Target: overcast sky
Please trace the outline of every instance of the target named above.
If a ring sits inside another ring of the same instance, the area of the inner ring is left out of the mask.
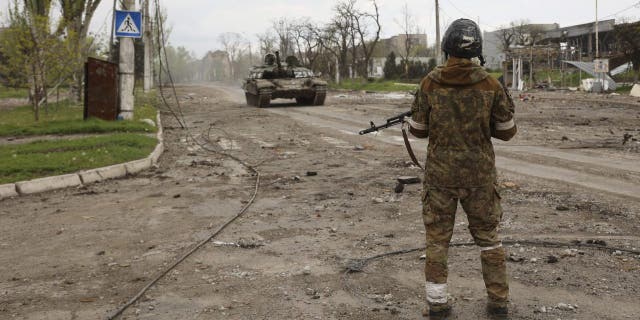
[[[271,25],[271,21],[281,17],[296,18],[300,17],[321,23],[329,20],[337,0],[161,0],[162,5],[168,9],[169,24],[173,29],[170,40],[171,44],[185,47],[201,56],[208,51],[220,48],[217,38],[220,33],[229,32],[241,33],[251,41],[256,42],[255,35],[262,32]],[[443,29],[453,20],[463,17],[479,21],[483,31],[491,31],[512,21],[526,19],[534,23],[559,23],[562,27],[595,21],[595,0],[440,0],[441,12],[441,22]],[[399,25],[402,16],[403,6],[407,3],[413,16],[422,29],[427,32],[429,44],[433,44],[435,37],[435,0],[378,0],[383,27],[383,37],[387,37],[400,33],[402,29]],[[608,18],[640,18],[640,0],[599,0],[599,17],[603,19]],[[112,0],[103,0],[92,24],[92,30],[109,34],[110,30]],[[7,6],[10,0],[0,0],[0,8],[3,22],[6,18]],[[366,7],[371,0],[358,0],[361,6]]]

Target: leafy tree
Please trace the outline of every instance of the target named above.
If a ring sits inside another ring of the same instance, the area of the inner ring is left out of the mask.
[[[20,5],[17,0],[9,5],[8,26],[0,36],[0,44],[5,61],[0,67],[0,71],[7,77],[6,81],[13,86],[30,86],[30,97],[36,121],[39,120],[40,105],[44,105],[46,111],[48,88],[60,86],[66,79],[68,72],[69,58],[72,54],[68,39],[57,37],[51,33],[50,13],[51,1],[41,0],[26,0]]]
[[[93,38],[88,38],[90,24],[96,10],[101,2],[101,0],[59,0],[62,18],[56,29],[55,35],[60,36],[66,36],[74,50],[72,51],[74,60],[72,66],[73,70],[71,75],[75,83],[75,95],[78,101],[82,99],[82,85],[84,73],[84,63],[92,50],[93,44]]]
[[[619,50],[626,56],[624,57],[633,63],[633,70],[635,71],[634,82],[638,82],[638,78],[640,74],[640,22],[633,23],[628,23],[620,24],[615,26],[615,33]]]

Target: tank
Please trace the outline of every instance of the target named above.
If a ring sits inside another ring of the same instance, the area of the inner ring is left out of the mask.
[[[293,56],[287,57],[286,62],[282,62],[278,51],[274,54],[269,54],[265,56],[263,65],[251,68],[248,76],[243,83],[247,104],[251,106],[262,107],[268,107],[273,99],[295,99],[299,105],[324,105],[327,88],[327,82],[319,78],[310,70],[300,66],[297,59]]]

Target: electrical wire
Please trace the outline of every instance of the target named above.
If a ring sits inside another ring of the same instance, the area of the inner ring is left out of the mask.
[[[200,146],[203,150],[231,158],[242,165],[255,175],[255,187],[251,197],[245,206],[239,212],[206,238],[200,242],[194,247],[185,253],[173,263],[162,271],[134,295],[131,299],[108,316],[106,320],[112,320],[118,317],[131,306],[135,303],[153,286],[165,276],[192,255],[217,236],[244,214],[254,203],[259,191],[260,186],[261,174],[254,166],[235,156],[228,153],[210,148],[207,144],[201,143],[191,134],[184,118],[171,73],[169,69],[168,62],[166,54],[165,39],[162,20],[159,14],[160,9],[159,0],[155,0],[156,8],[156,24],[158,28],[160,71],[159,75],[160,87],[160,93],[165,105],[180,124],[183,129],[187,131],[187,136]],[[170,84],[179,109],[177,114],[171,107],[163,93],[162,87],[161,76],[163,71],[162,52],[165,55],[166,71],[169,76]],[[206,137],[207,142],[211,144],[210,137]]]
[[[615,16],[617,16],[622,13],[635,8],[640,8],[640,1],[638,1],[638,2],[630,6],[615,13],[602,17],[603,18],[607,18]]]

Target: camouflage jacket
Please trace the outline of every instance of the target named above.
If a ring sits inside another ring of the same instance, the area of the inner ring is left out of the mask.
[[[466,188],[485,186],[496,182],[495,157],[491,137],[507,140],[511,139],[517,131],[514,120],[515,107],[509,94],[499,82],[480,67],[468,60],[451,57],[444,66],[438,67],[422,80],[412,107],[411,132],[418,137],[429,138],[428,153],[426,167],[426,185],[434,187],[443,187]]]

